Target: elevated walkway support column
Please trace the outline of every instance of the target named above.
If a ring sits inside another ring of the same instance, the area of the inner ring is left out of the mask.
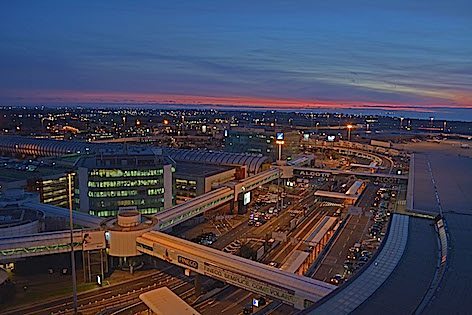
[[[229,202],[230,210],[230,214],[237,214],[238,208],[237,210],[237,205],[233,199],[232,198]]]
[[[197,273],[195,273],[194,283],[195,291],[195,297],[199,297],[200,296],[202,292],[201,275]]]
[[[237,210],[238,208],[237,214],[245,214],[247,211],[247,205],[244,205],[244,196],[245,192],[238,194],[237,203]]]

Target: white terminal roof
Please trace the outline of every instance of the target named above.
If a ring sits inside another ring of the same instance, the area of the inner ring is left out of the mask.
[[[378,169],[377,163],[376,162],[371,162],[368,166],[367,164],[351,163],[350,165],[351,167],[366,168],[371,168]]]
[[[176,295],[176,294],[166,287],[162,287],[154,290],[149,291],[140,295],[139,297],[154,314],[163,315],[201,315],[183,300]]]
[[[325,197],[341,199],[357,199],[358,196],[352,195],[348,195],[344,193],[336,192],[325,191],[321,190],[317,190],[314,195],[320,197]]]
[[[355,181],[345,193],[347,195],[356,195],[360,187],[362,186],[363,182],[364,181],[358,180],[356,181]]]
[[[286,271],[286,272],[295,273],[302,264],[307,258],[310,254],[310,253],[304,251],[298,250],[296,250],[291,254],[287,260],[282,266],[280,269]]]

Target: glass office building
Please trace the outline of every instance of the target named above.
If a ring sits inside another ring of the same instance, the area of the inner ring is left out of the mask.
[[[35,178],[27,180],[26,190],[32,192],[37,192],[39,195],[41,203],[49,204],[64,208],[69,208],[69,191],[68,174],[59,174],[57,175],[46,176],[43,178]],[[71,173],[71,186],[72,198],[74,195],[74,181],[75,173]]]
[[[168,158],[154,154],[150,149],[135,149],[120,153],[115,152],[82,158],[78,164],[78,188],[76,202],[78,202],[80,211],[103,217],[116,216],[121,209],[135,209],[144,214],[153,214],[173,206],[173,185],[172,173],[175,167]]]

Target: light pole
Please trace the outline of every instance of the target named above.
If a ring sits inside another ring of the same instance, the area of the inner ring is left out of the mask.
[[[74,314],[78,314],[77,307],[77,285],[76,280],[75,257],[74,251],[73,232],[73,217],[72,210],[73,212],[73,207],[72,200],[73,202],[72,193],[72,173],[68,172],[68,180],[69,202],[69,208],[70,230],[70,235],[71,257],[72,280],[73,292],[73,306]]]
[[[347,124],[348,134],[348,141],[351,141],[351,130],[353,127],[353,125],[349,124],[348,126]]]
[[[284,143],[284,133],[282,132],[277,132],[276,135],[276,143],[278,146],[278,161],[281,161],[282,159],[282,146]]]
[[[279,214],[282,210],[282,205],[283,201],[281,200],[280,185],[281,170],[280,168],[282,165],[282,146],[284,143],[284,134],[283,132],[279,132],[277,133],[276,134],[276,143],[278,146],[278,159],[276,163],[279,167],[278,171],[279,175],[277,181],[277,195],[278,193],[277,202],[277,207]]]

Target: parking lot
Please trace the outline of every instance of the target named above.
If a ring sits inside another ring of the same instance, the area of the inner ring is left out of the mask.
[[[383,188],[370,184],[362,196],[357,205],[362,207],[355,207],[346,214],[347,218],[344,227],[338,236],[333,245],[314,274],[314,278],[337,285],[341,284],[366,264],[378,248],[387,228],[390,212],[390,205],[395,202],[395,197],[392,197],[392,190]]]

